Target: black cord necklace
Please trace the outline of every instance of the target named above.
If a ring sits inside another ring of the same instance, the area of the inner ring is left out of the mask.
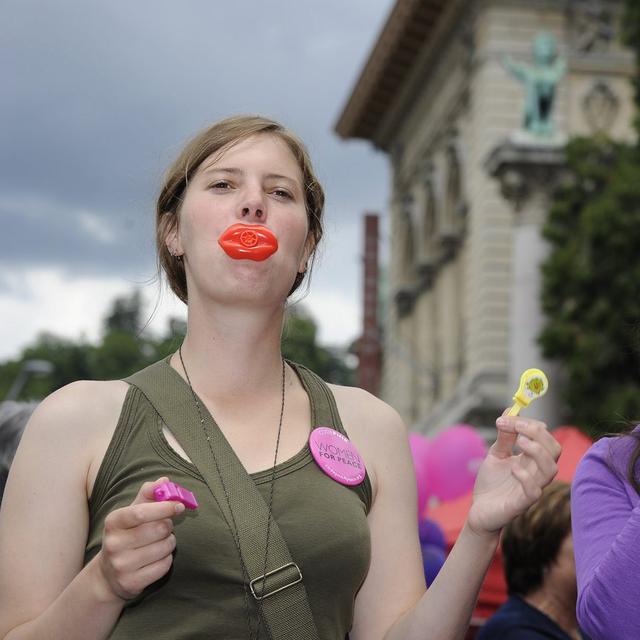
[[[182,353],[182,345],[180,345],[178,353],[183,370],[197,409],[202,430],[212,455],[213,460],[221,482],[232,522],[227,524],[232,534],[241,565],[243,577],[244,601],[250,640],[254,639],[249,610],[248,585],[251,579],[243,557],[238,534],[238,530],[228,491],[221,473],[218,461],[205,426],[205,419],[197,396],[195,392],[185,365]],[[282,358],[281,395],[281,405],[270,487],[270,492],[268,506],[268,516],[266,526],[265,553],[264,561],[263,576],[267,575],[268,553],[275,480],[275,474],[285,406],[285,362]],[[260,616],[259,614],[255,639],[259,640],[261,628],[264,617],[261,599],[257,599]],[[265,621],[265,628],[269,636],[268,626]],[[262,588],[266,588],[266,583]]]

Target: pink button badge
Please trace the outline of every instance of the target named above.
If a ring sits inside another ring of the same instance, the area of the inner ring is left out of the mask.
[[[327,475],[339,483],[350,486],[358,485],[364,480],[366,471],[364,462],[356,448],[349,439],[334,429],[326,427],[317,427],[311,433],[309,439],[309,445],[313,456],[316,462]]]

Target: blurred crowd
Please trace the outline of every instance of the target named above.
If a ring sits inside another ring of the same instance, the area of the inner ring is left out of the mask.
[[[37,405],[37,402],[28,402],[6,401],[0,403],[0,502],[3,495],[10,467],[22,433],[31,414]]]

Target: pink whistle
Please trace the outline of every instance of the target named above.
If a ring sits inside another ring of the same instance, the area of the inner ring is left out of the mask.
[[[155,501],[168,501],[172,500],[181,502],[187,509],[196,509],[198,504],[194,494],[190,491],[173,482],[165,482],[154,489],[154,497]]]

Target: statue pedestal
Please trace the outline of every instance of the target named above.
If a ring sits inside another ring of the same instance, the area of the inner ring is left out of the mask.
[[[512,265],[513,274],[510,296],[509,386],[515,393],[523,370],[533,367],[540,368],[548,375],[550,386],[546,395],[535,403],[529,414],[546,422],[550,427],[557,426],[561,417],[559,394],[559,368],[557,364],[543,359],[537,339],[545,323],[540,301],[541,287],[540,266],[548,254],[548,245],[540,233],[548,212],[552,190],[563,171],[565,139],[557,135],[553,138],[538,138],[524,132],[518,132],[492,150],[485,163],[486,171],[499,181],[502,194],[510,203],[513,209],[514,223]]]
[[[568,137],[563,133],[557,131],[548,136],[539,136],[531,133],[525,130],[516,130],[510,134],[505,143],[495,148],[497,150],[509,145],[515,153],[522,152],[525,154],[539,153],[544,150],[554,152],[554,151],[563,150],[568,141]]]

